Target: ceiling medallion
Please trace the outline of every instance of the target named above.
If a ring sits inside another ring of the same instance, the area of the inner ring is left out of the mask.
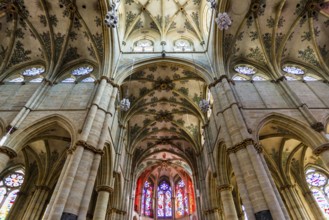
[[[173,89],[174,87],[174,83],[171,81],[169,77],[165,78],[167,79],[161,79],[157,80],[154,84],[154,88],[160,91],[160,90],[164,90],[168,91]]]
[[[210,101],[203,99],[199,102],[199,106],[202,112],[206,113],[209,109],[210,107]]]
[[[107,12],[106,17],[105,15],[105,20],[104,20],[106,24],[109,28],[116,28],[118,25],[118,18],[117,9],[118,5],[115,3],[114,2],[111,6],[111,10]]]
[[[221,30],[225,29],[226,31],[232,23],[231,19],[230,18],[226,12],[222,13],[220,13],[219,11],[218,16],[215,20],[216,24],[217,24],[219,29]]]

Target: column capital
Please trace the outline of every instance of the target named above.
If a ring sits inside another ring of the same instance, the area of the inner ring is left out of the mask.
[[[204,214],[206,215],[211,214],[218,212],[221,213],[222,211],[220,208],[216,207],[215,208],[204,210]]]
[[[100,149],[97,148],[89,144],[85,141],[80,140],[78,141],[77,141],[75,145],[72,148],[68,149],[68,153],[71,154],[76,150],[78,146],[80,146],[84,148],[86,150],[93,152],[93,153],[102,155],[104,154],[104,150]]]
[[[246,148],[249,145],[255,145],[254,142],[254,140],[250,138],[248,138],[238,143],[232,147],[228,148],[227,151],[228,154],[235,153],[241,150]]]
[[[126,213],[126,211],[117,209],[118,208],[112,208],[108,210],[108,212],[109,214],[114,213],[125,215]]]
[[[5,146],[1,146],[0,149],[0,153],[6,154],[10,159],[12,159],[16,157],[17,157],[17,155],[16,151],[15,151],[11,148]]]
[[[316,122],[312,124],[311,123],[311,128],[318,132],[320,132],[324,131],[324,126],[322,122]]]
[[[230,184],[222,184],[224,185],[217,186],[217,190],[220,192],[225,191],[232,191],[233,190],[233,186]]]
[[[96,191],[99,192],[99,191],[103,191],[111,193],[113,192],[113,188],[109,186],[105,185],[100,185],[96,187]]]
[[[119,88],[119,85],[115,83],[112,79],[109,79],[109,78],[105,76],[101,76],[100,79],[100,80],[105,79],[107,82],[108,83],[112,85],[114,87]]]
[[[325,151],[329,149],[329,143],[325,143],[317,147],[313,150],[313,153],[318,156]]]
[[[221,83],[223,79],[227,79],[228,82],[232,82],[231,81],[228,77],[227,75],[221,75],[218,79],[216,78],[215,77],[214,82],[210,83],[208,87],[210,90],[211,87],[215,87],[218,83]]]

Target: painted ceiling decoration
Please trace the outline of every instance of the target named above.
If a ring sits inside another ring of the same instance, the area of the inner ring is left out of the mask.
[[[0,5],[0,71],[2,80],[15,71],[20,69],[23,66],[43,66],[45,78],[53,79],[59,76],[63,70],[78,62],[94,63],[99,68],[103,62],[104,46],[103,37],[104,39],[101,5],[99,1],[87,1],[59,0],[55,1],[37,0],[1,0]],[[82,47],[81,45],[87,45]]]
[[[189,39],[193,44],[196,51],[203,51],[206,49],[202,46],[208,42],[205,31],[205,27],[211,21],[206,19],[206,13],[209,6],[208,2],[204,0],[127,0],[122,0],[120,4],[119,13],[119,34],[122,44],[122,52],[129,52],[133,51],[133,46],[138,40],[145,39],[154,42],[154,51],[161,52],[162,50],[169,51],[174,51],[174,42],[184,36],[185,39]]]
[[[152,155],[165,152],[173,154],[180,158],[191,166],[192,162],[187,159],[187,155],[193,156],[199,153],[202,145],[202,138],[200,134],[201,128],[205,122],[206,118],[205,114],[201,111],[198,105],[201,100],[206,96],[206,83],[195,72],[164,62],[157,65],[149,65],[134,71],[133,74],[124,81],[121,88],[121,94],[127,94],[131,103],[130,109],[126,112],[122,111],[123,123],[128,125],[128,147],[130,152],[134,153],[137,165],[145,161],[147,157],[153,157]],[[156,166],[160,166],[166,159],[159,160]]]
[[[270,78],[277,78],[276,72],[280,72],[284,73],[284,68],[286,64],[290,64],[298,65],[304,68],[312,69],[319,75],[324,76],[329,69],[329,54],[328,50],[329,22],[329,0],[295,0],[283,1],[275,0],[273,1],[263,0],[243,1],[233,0],[229,5],[227,12],[232,18],[233,22],[230,28],[224,32],[223,51],[223,57],[224,61],[227,65],[226,69],[230,69],[241,62],[255,66],[258,69],[264,70]]]

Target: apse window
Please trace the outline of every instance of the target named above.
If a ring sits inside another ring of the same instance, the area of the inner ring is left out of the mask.
[[[0,206],[1,204],[0,211],[0,219],[2,220],[6,219],[7,216],[15,201],[17,197],[17,195],[24,181],[24,172],[22,169],[18,169],[2,177],[0,181]]]
[[[172,190],[170,185],[167,181],[163,181],[159,184],[157,192],[158,193],[157,202],[158,200],[157,209],[157,216],[165,218],[172,217]]]
[[[134,44],[134,46],[133,51],[136,52],[153,52],[153,42],[151,40],[145,39],[141,39],[143,40],[136,41]]]
[[[314,198],[327,219],[329,219],[329,188],[328,177],[325,173],[321,172],[316,169],[311,168],[306,170],[306,180],[311,192],[312,192]]]
[[[174,51],[177,52],[188,52],[193,51],[193,48],[192,43],[185,39],[179,39],[175,41],[174,46]]]

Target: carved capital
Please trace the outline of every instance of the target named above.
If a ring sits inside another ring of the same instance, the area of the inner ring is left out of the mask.
[[[220,208],[216,207],[215,208],[204,210],[204,214],[206,215],[211,214],[218,212],[221,213],[222,211]]]
[[[80,140],[76,142],[76,143],[72,148],[68,149],[68,153],[71,154],[76,150],[78,146],[80,146],[84,148],[86,150],[93,152],[93,153],[102,155],[104,154],[104,150],[100,149],[97,148],[91,145],[86,143],[85,141]]]
[[[278,78],[275,80],[275,83],[277,83],[281,81],[286,80],[286,77],[284,76],[282,76]]]
[[[12,159],[16,157],[17,157],[17,153],[12,149],[8,147],[4,146],[1,146],[0,149],[0,153],[6,154],[10,159]]]
[[[241,150],[246,148],[249,145],[254,145],[254,141],[252,139],[248,138],[246,139],[241,142],[237,144],[232,147],[228,148],[227,151],[228,154],[233,153],[235,153]]]
[[[108,83],[112,85],[114,87],[119,88],[119,85],[115,83],[112,79],[109,79],[109,78],[105,76],[101,76],[100,79],[100,80],[105,79],[107,82]]]
[[[210,89],[210,88],[215,86],[219,83],[221,83],[223,79],[227,79],[228,82],[232,81],[227,77],[229,76],[226,75],[221,75],[218,79],[214,79],[216,80],[210,84],[209,84],[208,88]]]
[[[97,186],[96,189],[97,192],[101,191],[105,191],[111,193],[113,192],[113,188],[109,186],[105,185],[99,185],[101,186]]]
[[[108,210],[108,212],[109,214],[114,213],[122,215],[125,215],[126,213],[126,211],[120,210],[116,208],[112,208]]]
[[[323,152],[329,149],[329,143],[324,143],[326,144],[323,144],[313,150],[313,153],[318,156]]]
[[[324,126],[322,122],[316,122],[312,124],[311,123],[311,128],[318,132],[324,131]]]
[[[233,186],[229,184],[224,184],[219,186],[218,185],[217,189],[219,192],[226,191],[232,191],[233,190]]]

